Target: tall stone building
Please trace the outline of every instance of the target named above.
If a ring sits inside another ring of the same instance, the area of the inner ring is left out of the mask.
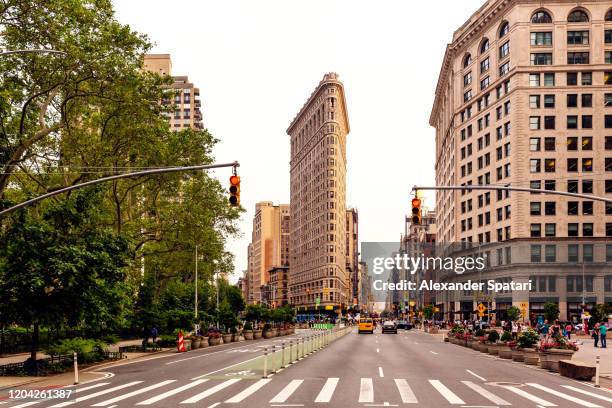
[[[290,254],[291,264],[289,273],[290,303],[298,307],[298,314],[302,316],[322,312],[336,313],[351,300],[346,255],[346,149],[347,135],[350,131],[343,85],[335,73],[327,73],[287,129],[291,142],[290,181],[291,236]]]
[[[489,0],[458,29],[447,47],[439,77],[430,122],[436,129],[436,181],[438,185],[463,185],[492,184],[518,186],[606,196],[612,192],[612,1],[519,0]],[[437,193],[437,240],[444,243],[460,242],[478,247],[478,252],[488,256],[487,280],[533,282],[532,291],[476,294],[466,291],[436,298],[450,318],[472,318],[475,303],[487,297],[499,318],[503,318],[505,309],[512,305],[529,304],[530,317],[541,316],[545,302],[558,302],[562,319],[575,319],[597,303],[612,303],[610,267],[606,265],[612,260],[612,246],[607,243],[612,235],[612,207],[598,201],[529,193],[464,190]],[[475,276],[449,276],[448,280],[461,281]]]
[[[203,129],[200,95],[199,88],[195,87],[186,76],[172,76],[172,65],[171,59],[169,54],[146,54],[144,57],[144,68],[149,71],[157,73],[163,76],[166,75],[173,77],[174,83],[169,87],[174,91],[172,97],[166,98],[161,102],[166,105],[173,104],[176,108],[173,114],[168,117],[171,129],[177,131],[186,128]]]
[[[270,279],[270,270],[277,268],[287,268],[289,264],[289,225],[290,221],[289,206],[285,204],[275,205],[271,202],[258,202],[256,206],[253,221],[252,239],[248,251],[248,285],[249,303],[261,303],[265,300],[262,291]]]
[[[347,209],[346,214],[346,263],[347,273],[349,277],[349,292],[350,294],[349,305],[358,305],[359,289],[359,274],[358,269],[359,257],[358,224],[358,213],[357,209]]]

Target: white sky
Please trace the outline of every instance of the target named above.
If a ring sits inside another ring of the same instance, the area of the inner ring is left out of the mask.
[[[186,75],[200,88],[205,126],[221,141],[214,152],[218,162],[240,161],[241,203],[247,210],[241,220],[242,237],[229,243],[229,250],[235,254],[237,273],[247,268],[247,246],[250,241],[255,202],[289,203],[289,139],[285,130],[325,73],[331,71],[337,72],[345,86],[351,132],[348,137],[347,205],[359,209],[360,241],[398,241],[404,229],[403,218],[410,210],[410,190],[414,184],[432,185],[434,181],[435,138],[428,121],[444,50],[454,32],[485,0],[446,0],[424,1],[397,0],[113,0],[119,21],[148,36],[156,44],[153,53],[171,53],[174,75]],[[217,175],[225,185],[230,173],[218,171]],[[424,204],[433,207],[435,203],[431,193]]]

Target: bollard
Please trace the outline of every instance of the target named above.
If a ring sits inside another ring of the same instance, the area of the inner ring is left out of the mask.
[[[596,364],[595,383],[595,387],[599,388],[600,387],[599,383],[600,365],[600,355],[597,355],[596,358]]]
[[[73,353],[74,371],[74,383],[76,386],[79,382],[78,371],[78,369],[77,352],[76,351]]]
[[[272,353],[271,366],[272,364],[271,371],[272,373],[276,373],[276,367],[275,363],[276,357],[276,345],[272,345]]]
[[[284,340],[281,344],[281,361],[280,368],[285,368],[285,344]]]
[[[287,366],[293,364],[293,340],[290,340],[289,343],[289,357]]]
[[[263,374],[263,378],[267,378],[267,347],[264,347],[264,359]]]

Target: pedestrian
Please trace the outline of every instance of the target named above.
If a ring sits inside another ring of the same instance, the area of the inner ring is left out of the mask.
[[[600,329],[600,335],[601,347],[603,348],[607,348],[606,345],[607,326],[603,323],[600,325],[599,331]]]
[[[567,339],[570,340],[571,338],[571,334],[573,330],[573,327],[571,323],[569,322],[568,322],[565,328]]]
[[[518,323],[513,321],[511,325],[511,334],[513,339],[516,339],[519,331],[519,325]]]
[[[156,344],[156,340],[158,335],[158,329],[154,326],[151,330],[151,336],[154,344],[155,342]]]
[[[600,333],[599,323],[596,323],[594,327],[591,334],[594,340],[594,347],[597,348],[598,346],[599,337]]]

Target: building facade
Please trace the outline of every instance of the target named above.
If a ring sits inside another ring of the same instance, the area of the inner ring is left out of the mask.
[[[252,239],[248,251],[248,275],[249,293],[248,303],[263,303],[265,299],[262,293],[270,279],[270,270],[283,267],[289,268],[289,227],[290,221],[289,206],[285,204],[275,205],[271,202],[258,202],[256,206],[253,221]]]
[[[349,279],[349,292],[351,297],[349,300],[349,308],[351,305],[358,306],[359,288],[359,273],[358,269],[359,259],[358,223],[358,211],[355,209],[347,209],[346,214],[346,268]]]
[[[163,76],[167,75],[173,77],[173,83],[169,87],[173,90],[172,94],[162,100],[163,105],[174,105],[175,109],[173,113],[168,116],[171,129],[177,131],[187,128],[199,129],[203,129],[200,94],[199,88],[195,87],[189,80],[187,76],[172,76],[172,64],[170,54],[146,54],[144,57],[144,68],[148,71],[157,73]]]
[[[303,315],[321,308],[325,311],[336,312],[350,301],[349,276],[347,272],[346,237],[346,150],[347,135],[350,131],[343,86],[336,73],[327,73],[287,129],[291,144],[290,177],[291,239],[290,250],[291,265],[289,275],[290,303],[298,307],[298,313]]]
[[[436,185],[462,185],[493,184],[590,194],[604,196],[612,191],[612,1],[522,0],[489,0],[458,29],[447,47],[439,77],[430,123],[436,130]],[[465,190],[438,192],[437,197],[437,240],[444,243],[464,243],[490,255],[485,277],[490,279],[538,282],[532,290],[485,294],[462,293],[448,294],[441,305],[449,317],[471,317],[477,303],[487,298],[499,318],[510,305],[529,304],[530,316],[540,315],[544,303],[550,301],[559,303],[562,319],[573,318],[596,303],[612,302],[610,271],[606,264],[612,259],[612,248],[607,243],[612,235],[612,207],[597,201],[527,193]],[[463,280],[475,277],[467,275],[449,275],[448,280]]]

